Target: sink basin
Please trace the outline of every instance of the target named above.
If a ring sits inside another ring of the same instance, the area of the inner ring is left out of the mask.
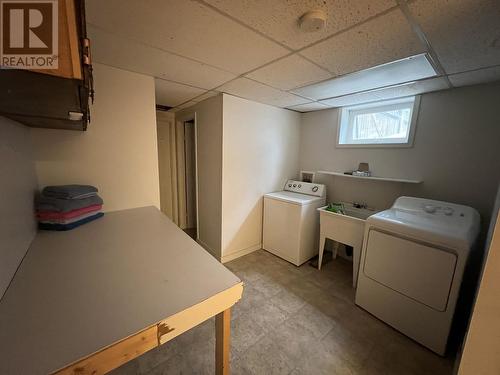
[[[350,216],[358,219],[365,220],[370,216],[378,212],[372,209],[364,208],[357,208],[353,206],[348,204],[344,204],[345,212],[346,210],[346,215],[344,216]]]
[[[376,210],[365,208],[357,208],[349,203],[344,203],[345,215],[338,213],[331,212],[326,210],[327,206],[322,207],[317,209],[320,213],[320,237],[319,260],[318,268],[321,269],[321,263],[326,237],[336,242],[334,250],[334,259],[337,254],[338,243],[342,243],[353,247],[353,287],[356,287],[357,277],[360,257],[364,234],[365,220],[370,216],[376,213]]]

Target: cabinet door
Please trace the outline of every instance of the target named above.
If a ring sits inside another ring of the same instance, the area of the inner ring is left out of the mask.
[[[31,71],[39,73],[52,75],[60,77],[83,80],[80,47],[80,41],[86,36],[82,32],[79,20],[84,17],[83,10],[79,0],[58,0],[58,55],[59,53],[58,69],[40,69]]]

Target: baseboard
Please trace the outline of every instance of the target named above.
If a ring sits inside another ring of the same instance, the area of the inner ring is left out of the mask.
[[[221,260],[222,264],[233,260],[245,255],[249,254],[262,248],[262,244],[260,242],[259,244],[240,250],[237,251],[227,255],[223,255]]]

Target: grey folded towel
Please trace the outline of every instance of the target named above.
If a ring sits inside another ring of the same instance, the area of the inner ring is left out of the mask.
[[[57,186],[47,186],[42,190],[42,195],[49,197],[64,199],[80,199],[87,198],[96,194],[98,190],[96,187],[88,185],[61,185]]]
[[[98,195],[94,195],[86,198],[78,199],[62,199],[51,197],[46,196],[42,194],[36,197],[35,201],[36,211],[45,211],[66,212],[94,205],[102,205],[103,201]]]

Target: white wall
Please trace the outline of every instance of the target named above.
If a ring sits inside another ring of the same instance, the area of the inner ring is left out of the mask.
[[[0,228],[0,299],[4,293],[19,264],[27,251],[36,232],[36,223],[34,215],[34,197],[37,186],[31,141],[29,137],[29,129],[25,126],[0,116],[0,213],[2,218]]]
[[[459,370],[459,375],[496,375],[500,373],[500,324],[499,318],[500,314],[500,202],[500,188],[497,194],[495,207],[492,212],[492,218],[487,243],[489,247],[480,285],[464,348]]]
[[[198,230],[199,242],[213,255],[219,260],[221,256],[221,236],[222,214],[222,94],[203,101],[187,109],[176,113],[176,121],[184,121],[191,120],[196,116],[197,139],[198,185]]]
[[[282,189],[286,179],[298,177],[300,133],[300,115],[295,112],[278,108],[223,94],[223,155],[222,210],[222,260],[226,261],[250,251],[261,248],[262,236],[263,194]]]
[[[478,209],[487,228],[500,176],[499,144],[500,140],[500,83],[467,87],[422,95],[413,148],[366,149],[335,149],[338,113],[336,109],[308,113],[302,115],[301,148],[301,169],[343,171],[355,169],[359,162],[368,162],[374,175],[424,180],[421,185],[408,185],[323,176],[319,179],[328,184],[328,200],[361,201],[380,209],[388,208],[399,195],[410,195],[465,204]]]
[[[99,64],[94,64],[96,98],[91,110],[91,122],[86,132],[40,129],[31,129],[35,152],[36,168],[40,188],[46,185],[78,183],[96,185],[104,202],[104,211],[110,211],[152,205],[159,207],[159,186],[155,107],[154,81],[152,77],[126,71]]]

